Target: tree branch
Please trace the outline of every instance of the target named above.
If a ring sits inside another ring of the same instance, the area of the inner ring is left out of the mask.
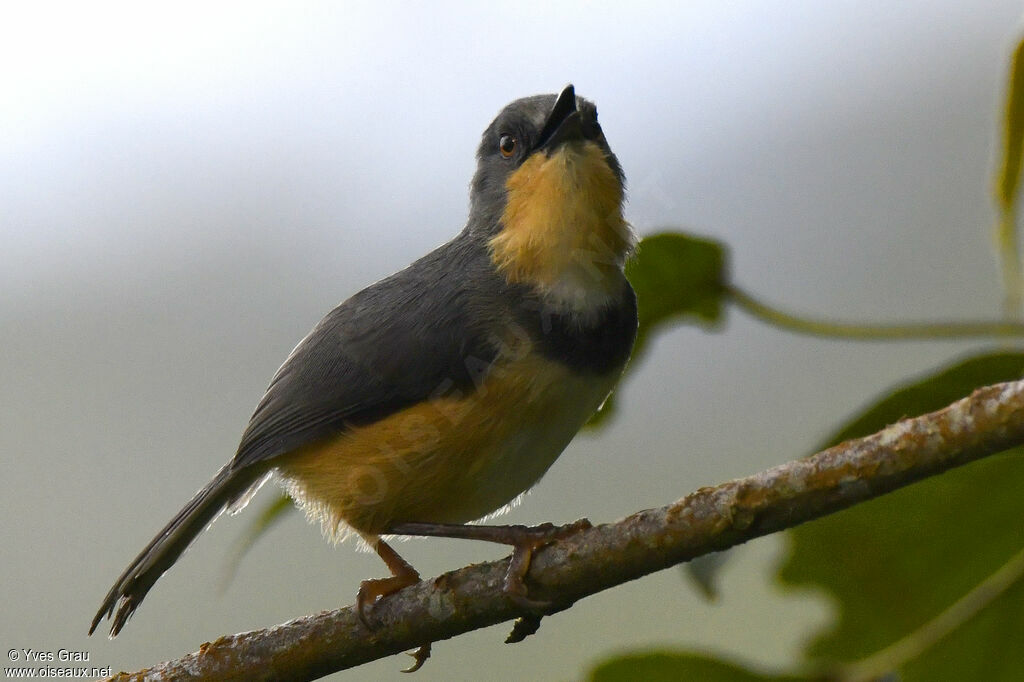
[[[530,572],[531,598],[551,600],[554,612],[569,608],[576,600],[673,565],[811,520],[1011,447],[1024,444],[1024,380],[986,387],[937,412],[900,422],[866,438],[849,441],[812,456],[780,465],[758,474],[697,491],[666,507],[639,512],[617,522],[593,527],[536,552]],[[405,589],[380,601],[372,610],[373,631],[361,625],[352,607],[307,616],[268,629],[222,637],[189,655],[140,672],[115,676],[116,680],[214,679],[219,680],[308,680],[426,644],[525,615],[517,630],[527,635],[538,622],[501,591],[507,561],[465,567]]]

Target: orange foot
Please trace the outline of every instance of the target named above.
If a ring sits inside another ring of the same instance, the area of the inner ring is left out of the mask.
[[[533,599],[528,596],[528,590],[525,581],[535,551],[551,543],[591,528],[590,520],[582,519],[571,524],[557,526],[547,523],[531,527],[513,526],[508,528],[515,530],[509,534],[507,542],[513,546],[513,551],[503,584],[504,591],[519,605],[531,611],[544,611],[550,609],[552,605],[550,601]]]
[[[385,597],[406,587],[417,583],[420,579],[419,573],[382,540],[378,540],[375,548],[378,554],[385,562],[392,573],[392,577],[366,580],[361,582],[356,601],[357,615],[364,626],[368,629],[374,629],[367,618],[368,609],[374,604],[377,599]],[[417,656],[418,666],[423,664]]]

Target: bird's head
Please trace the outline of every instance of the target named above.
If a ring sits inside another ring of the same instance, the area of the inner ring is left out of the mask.
[[[493,264],[510,283],[528,285],[557,302],[575,307],[588,306],[609,295],[635,242],[635,237],[623,217],[624,174],[601,129],[594,103],[576,95],[571,84],[559,93],[521,98],[506,106],[485,131],[477,154],[478,166],[472,183],[470,229],[487,240]]]

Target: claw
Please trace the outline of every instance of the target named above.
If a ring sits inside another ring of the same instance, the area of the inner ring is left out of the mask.
[[[525,580],[529,570],[533,554],[538,549],[592,527],[588,519],[581,519],[571,524],[557,526],[547,523],[531,527],[516,526],[515,530],[516,540],[512,542],[514,549],[503,584],[503,589],[515,603],[529,611],[544,614],[550,611],[553,604],[547,600],[538,600],[529,598]]]
[[[543,615],[548,615],[552,612],[554,604],[551,600],[537,599],[531,598],[525,594],[514,592],[507,592],[509,599],[517,606],[523,610],[532,614]],[[526,589],[524,585],[523,589]]]
[[[367,619],[368,609],[372,607],[376,600],[387,596],[419,581],[419,574],[414,572],[410,574],[402,574],[386,578],[364,580],[360,584],[356,599],[356,607],[357,615],[362,624],[369,630],[377,629]]]
[[[413,665],[408,668],[400,670],[404,673],[412,673],[418,671],[430,657],[431,653],[431,643],[428,642],[417,649],[414,652],[406,653],[414,659]]]
[[[504,643],[509,644],[521,642],[527,637],[536,633],[540,627],[542,615],[530,615],[518,618],[514,623],[513,629],[507,637]]]

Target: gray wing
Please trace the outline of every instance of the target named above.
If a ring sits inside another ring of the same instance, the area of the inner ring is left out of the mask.
[[[255,410],[230,467],[234,469],[279,456],[316,441],[340,433],[350,425],[370,423],[441,392],[457,389],[472,390],[474,376],[466,362],[472,357],[471,368],[493,361],[496,353],[486,330],[500,299],[481,292],[499,290],[481,284],[480,278],[491,276],[473,249],[456,241],[446,245],[402,271],[363,290],[331,311],[294,350],[273,378],[267,392]]]

